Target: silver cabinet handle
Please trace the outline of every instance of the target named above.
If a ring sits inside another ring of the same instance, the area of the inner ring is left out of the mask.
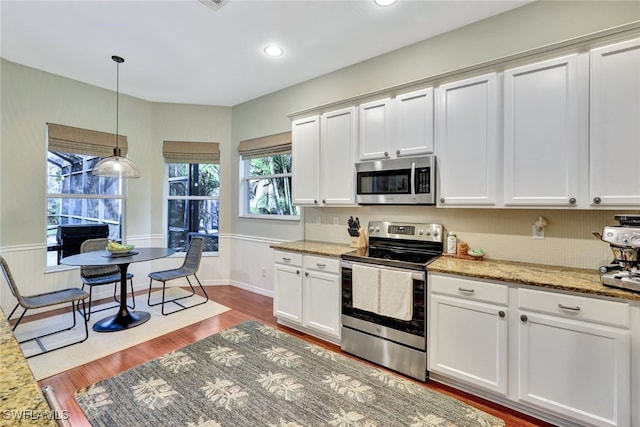
[[[599,204],[601,203],[601,199],[600,197],[596,197],[593,199],[593,203],[595,204]]]
[[[325,268],[326,266],[326,264],[322,263],[316,263],[317,267],[320,268]]]
[[[476,291],[473,289],[469,289],[460,287],[458,289],[460,292],[472,294]]]
[[[440,200],[441,203],[445,203],[445,198],[443,197],[441,197]]]
[[[577,201],[576,198],[570,198],[569,200],[569,204],[574,205],[575,205]]]
[[[562,309],[563,310],[567,310],[577,312],[581,310],[582,309],[578,306],[573,307],[562,305],[564,304],[558,304],[558,308]]]
[[[384,153],[384,157],[388,157],[389,155],[389,154],[386,150]]]
[[[291,258],[286,257],[282,257],[282,260],[285,262],[290,262],[291,260]]]

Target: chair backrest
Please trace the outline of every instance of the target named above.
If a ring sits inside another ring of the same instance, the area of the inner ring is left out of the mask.
[[[190,274],[196,273],[199,267],[200,262],[204,247],[205,241],[203,237],[195,236],[191,238],[189,247],[183,263],[182,268],[184,270]]]
[[[115,274],[119,274],[120,271],[117,265],[111,266],[82,266],[80,273],[82,277],[95,277]],[[83,241],[80,247],[80,252],[82,253],[101,250],[105,250],[108,243],[108,238],[97,238],[95,239],[90,239]]]
[[[6,281],[9,286],[12,293],[17,300],[19,304],[24,306],[22,297],[16,285],[8,265],[5,259],[0,255],[0,268],[1,268]]]

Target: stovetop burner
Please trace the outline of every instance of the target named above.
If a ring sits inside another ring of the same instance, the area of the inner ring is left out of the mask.
[[[368,227],[369,235],[369,247],[352,251],[342,255],[342,259],[359,262],[415,270],[424,270],[429,262],[441,254],[443,250],[442,225],[438,224],[427,224],[380,222],[370,222]]]

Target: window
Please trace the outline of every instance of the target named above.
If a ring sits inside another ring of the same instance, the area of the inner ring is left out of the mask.
[[[218,252],[219,246],[219,197],[220,191],[219,168],[219,143],[192,142],[164,141],[163,152],[167,166],[167,246],[179,252],[186,252],[191,238],[196,235],[205,238],[204,252]]]
[[[168,225],[167,234],[169,247],[181,252],[187,250],[190,237],[197,235],[205,238],[205,252],[218,252],[219,196],[219,164],[168,163]]]
[[[286,132],[265,137],[241,141],[238,148],[241,158],[241,195],[242,204],[240,213],[244,216],[284,219],[299,219],[298,207],[293,205],[291,189],[292,179],[291,132]]]
[[[243,159],[243,189],[244,196],[243,211],[244,215],[272,217],[285,217],[298,218],[298,207],[292,204],[291,183],[292,178],[291,171],[292,157],[290,153],[271,156]]]
[[[115,141],[115,135],[51,124],[47,124],[48,143],[47,164],[47,218],[46,223],[47,267],[57,266],[63,250],[58,244],[57,237],[58,227],[62,225],[83,224],[107,224],[109,229],[109,239],[122,240],[122,223],[124,216],[124,194],[122,182],[119,178],[92,176],[91,171],[94,164],[108,155]],[[106,148],[99,147],[102,142]]]

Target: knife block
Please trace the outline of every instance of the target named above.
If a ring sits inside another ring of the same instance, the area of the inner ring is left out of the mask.
[[[362,226],[359,230],[359,236],[355,237],[356,236],[350,237],[350,247],[353,248],[366,248],[368,245],[368,237],[366,232],[364,228]]]

